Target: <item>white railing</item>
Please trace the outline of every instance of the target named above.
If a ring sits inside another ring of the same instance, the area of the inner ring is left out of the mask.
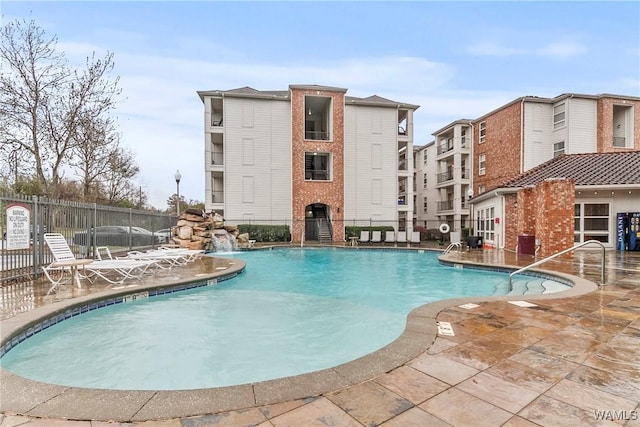
[[[451,242],[447,247],[443,253],[443,255],[445,255],[450,252],[453,248],[457,248],[457,252],[461,252],[462,248],[462,246],[461,242]]]
[[[605,247],[601,241],[595,240],[589,240],[562,251],[548,257],[512,272],[509,276],[509,285],[511,289],[512,283],[512,277],[515,275],[542,264],[543,263],[559,256],[572,251],[589,244],[595,243],[601,246],[601,285],[604,285],[605,281]]]

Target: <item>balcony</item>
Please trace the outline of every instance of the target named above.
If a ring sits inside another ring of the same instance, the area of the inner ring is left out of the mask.
[[[211,165],[214,165],[219,166],[223,165],[223,153],[219,152],[212,152],[211,155]]]
[[[452,139],[448,139],[447,141],[443,143],[438,145],[437,152],[438,155],[443,154],[445,153],[453,150],[453,141]]]
[[[445,172],[437,174],[437,183],[439,184],[445,182],[450,181],[454,179],[454,173],[453,169],[449,169]]]
[[[211,202],[214,203],[224,203],[224,191],[212,191],[211,196]]]
[[[453,210],[453,200],[451,199],[449,200],[441,201],[437,202],[437,210],[438,212],[445,211],[449,211]]]

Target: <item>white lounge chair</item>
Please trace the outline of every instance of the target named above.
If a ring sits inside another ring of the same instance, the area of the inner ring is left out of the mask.
[[[359,240],[359,243],[369,243],[370,241],[370,236],[369,231],[361,231]]]
[[[411,243],[415,243],[419,244],[420,242],[420,232],[416,231],[414,231],[412,232]]]
[[[183,256],[190,262],[200,258],[204,255],[205,251],[203,250],[199,250],[183,248],[173,248],[162,246],[157,249],[157,251],[162,251],[167,254],[172,255],[179,255]],[[248,242],[252,243],[251,242],[255,243],[255,240]]]
[[[112,284],[120,284],[125,280],[131,278],[140,278],[155,261],[113,260],[104,260],[76,259],[63,235],[58,233],[44,233],[44,239],[53,256],[55,261],[47,266],[42,267],[45,275],[52,284],[48,292],[49,293],[59,285],[71,280],[75,280],[78,287],[81,287],[80,278],[85,278],[92,282],[92,278],[97,277],[101,278]],[[71,273],[71,279],[65,280],[64,275],[67,271]],[[58,273],[61,277],[55,278],[52,273]],[[78,267],[82,267],[82,272],[78,271]]]
[[[397,234],[397,243],[407,243],[406,232],[407,231],[399,231]]]
[[[386,231],[385,234],[385,243],[395,243],[395,231]]]
[[[185,255],[165,253],[164,251],[160,251],[154,250],[156,251],[139,252],[141,251],[129,251],[125,257],[118,257],[117,260],[127,260],[150,261],[156,262],[159,268],[169,269],[175,266],[179,266],[187,264],[189,262],[186,253]]]
[[[381,231],[372,231],[371,242],[372,243],[381,243],[382,239],[381,235]]]

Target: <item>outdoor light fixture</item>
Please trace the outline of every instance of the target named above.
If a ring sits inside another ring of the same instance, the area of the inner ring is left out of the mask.
[[[312,113],[310,108],[309,107],[308,114],[309,115],[313,114]]]
[[[178,169],[176,172],[174,176],[176,183],[177,187],[176,196],[176,203],[177,215],[179,218],[180,214],[180,201],[179,184],[181,179],[181,175]]]

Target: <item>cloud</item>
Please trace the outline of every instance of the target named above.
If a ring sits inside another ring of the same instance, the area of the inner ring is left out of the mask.
[[[466,50],[472,55],[475,56],[505,56],[522,55],[527,53],[527,51],[522,49],[512,48],[503,46],[498,44],[487,42],[484,42],[472,45]]]
[[[556,43],[552,43],[541,48],[534,52],[539,56],[552,57],[573,57],[581,55],[587,53],[588,50],[587,47],[581,44],[573,42],[560,42]]]
[[[574,57],[582,55],[588,52],[588,48],[583,44],[575,42],[568,41],[566,42],[555,42],[536,48],[518,48],[505,46],[499,43],[483,42],[471,45],[466,51],[473,56],[489,56],[500,57],[523,56],[534,56],[556,58]]]

